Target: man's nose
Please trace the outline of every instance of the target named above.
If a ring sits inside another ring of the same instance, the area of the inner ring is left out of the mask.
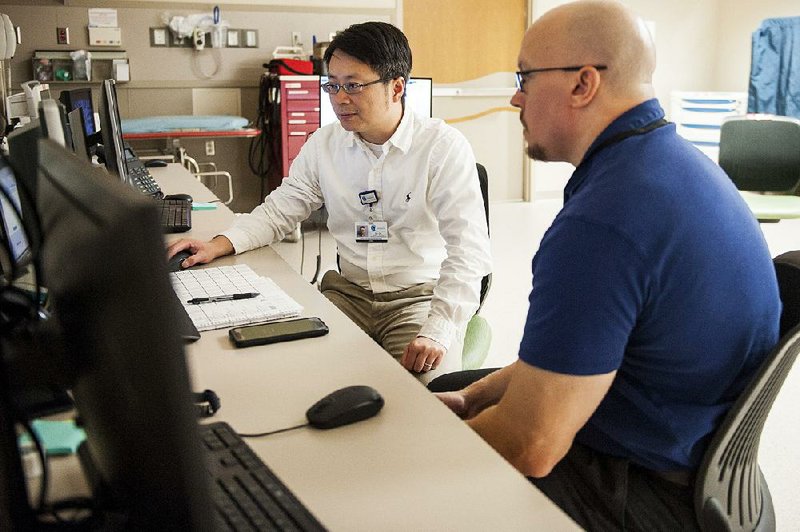
[[[350,102],[350,96],[345,92],[343,88],[340,88],[338,92],[332,96],[333,102],[339,104],[339,105]]]
[[[524,100],[524,93],[523,93],[518,90],[517,90],[512,97],[510,101],[510,104],[515,107],[520,108],[522,107],[522,104]]]

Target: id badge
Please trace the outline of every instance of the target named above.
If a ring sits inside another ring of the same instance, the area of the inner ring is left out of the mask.
[[[388,224],[384,221],[375,221],[371,222],[355,222],[355,238],[356,242],[374,242],[379,243],[388,241]]]

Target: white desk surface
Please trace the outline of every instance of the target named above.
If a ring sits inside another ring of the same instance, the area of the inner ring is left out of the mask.
[[[212,421],[227,421],[237,432],[264,432],[305,423],[305,409],[327,393],[350,384],[372,385],[385,398],[385,407],[375,418],[327,431],[305,428],[246,441],[326,527],[332,530],[576,530],[575,524],[345,316],[288,266],[272,249],[266,248],[216,261],[213,265],[244,263],[273,280],[304,307],[303,316],[318,316],[331,328],[328,336],[278,344],[237,349],[227,339],[227,329],[203,332],[201,340],[188,346],[187,357],[195,390],[214,389],[223,405]],[[178,164],[151,170],[166,193],[189,192],[197,202],[216,199]],[[167,235],[167,241],[184,236],[207,239],[229,226],[235,215],[221,203],[214,211],[193,211],[193,230],[182,235]]]

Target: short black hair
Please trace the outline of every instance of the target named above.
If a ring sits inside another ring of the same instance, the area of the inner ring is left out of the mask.
[[[385,81],[400,77],[408,81],[412,65],[412,55],[407,38],[398,28],[388,23],[373,21],[352,25],[345,30],[335,35],[325,52],[323,60],[327,67],[335,51],[339,50],[368,65]]]

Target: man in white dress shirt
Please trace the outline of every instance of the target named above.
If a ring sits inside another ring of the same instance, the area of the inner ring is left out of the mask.
[[[461,133],[437,119],[422,118],[405,109],[403,92],[411,70],[411,52],[404,33],[388,23],[370,22],[353,25],[333,39],[324,56],[330,80],[323,86],[340,121],[320,129],[309,138],[290,168],[289,175],[252,213],[238,217],[233,227],[207,242],[183,238],[169,247],[168,255],[187,249],[194,254],[183,262],[183,268],[275,243],[324,203],[328,212],[328,228],[338,247],[341,272],[327,271],[319,289],[326,296],[406,368],[426,381],[438,374],[460,369],[462,335],[479,302],[480,279],[491,269],[488,233],[473,152]]]

